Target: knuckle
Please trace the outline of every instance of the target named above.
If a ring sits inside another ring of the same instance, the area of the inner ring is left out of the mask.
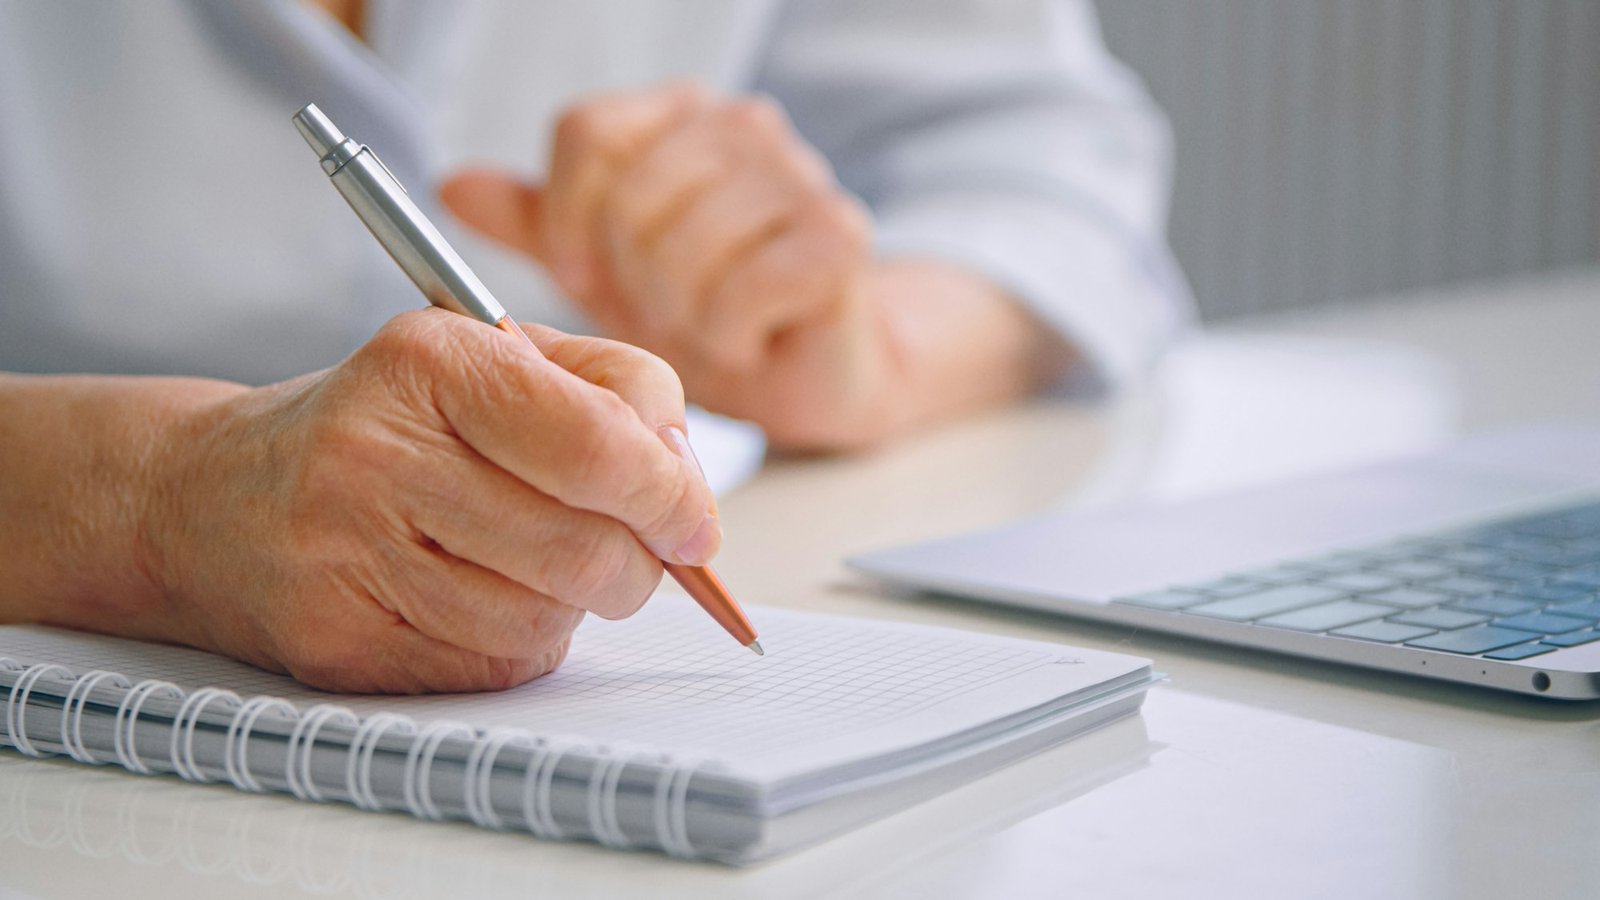
[[[729,104],[726,114],[731,125],[741,131],[769,138],[785,136],[789,129],[788,117],[782,107],[773,99],[763,96],[756,96],[735,101]]]
[[[563,637],[560,641],[527,657],[497,659],[489,658],[482,662],[485,671],[475,679],[476,689],[495,691],[511,688],[554,672],[566,658],[570,648],[570,637]]]
[[[384,324],[367,345],[367,349],[383,358],[407,361],[424,358],[438,346],[441,338],[441,332],[447,329],[449,322],[438,315],[436,310],[427,309],[409,311],[396,316]]]
[[[471,323],[463,317],[432,308],[404,313],[387,322],[358,354],[360,368],[374,368],[381,377],[380,383],[412,393],[420,391],[426,394],[433,379],[438,373],[457,367],[457,360],[461,359],[460,344],[471,337],[461,326]]]
[[[603,156],[614,155],[626,150],[634,137],[629,110],[640,101],[634,95],[608,95],[581,102],[567,109],[558,117],[555,130],[555,145],[583,154],[595,152]]]
[[[697,78],[689,77],[670,82],[662,87],[660,96],[670,102],[677,102],[689,108],[701,107],[711,102],[715,94],[706,82]]]
[[[554,672],[565,660],[570,650],[571,641],[568,637],[538,657],[525,662],[527,679],[530,680]]]
[[[579,148],[599,142],[604,132],[604,122],[608,117],[603,113],[600,101],[588,101],[569,107],[559,115],[555,128],[555,142],[559,145]]]
[[[468,678],[471,689],[495,692],[512,688],[550,670],[539,671],[533,660],[528,660],[487,656],[476,661],[475,672]]]
[[[652,352],[636,346],[619,342],[608,342],[604,364],[596,374],[596,383],[603,387],[627,384],[643,384],[662,390],[679,399],[683,398],[683,388],[681,380],[675,369],[663,359]]]
[[[814,147],[802,141],[794,144],[790,149],[787,159],[792,170],[800,183],[814,190],[825,190],[836,189],[835,173],[831,164],[827,157]]]
[[[826,235],[844,250],[850,252],[864,251],[870,244],[872,232],[870,216],[863,205],[857,200],[849,195],[836,192],[827,192],[817,195],[808,211],[808,217]]]

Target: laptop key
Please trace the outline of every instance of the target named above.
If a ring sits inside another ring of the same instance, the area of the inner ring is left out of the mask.
[[[1329,633],[1334,635],[1381,643],[1398,643],[1434,633],[1435,629],[1426,628],[1383,621],[1370,621],[1333,630]]]
[[[1498,619],[1495,623],[1498,627],[1515,629],[1534,633],[1555,635],[1593,626],[1593,621],[1545,612],[1540,612]]]
[[[1482,654],[1485,659],[1509,661],[1522,659],[1554,651],[1556,647],[1535,641],[1530,643],[1503,648]]]
[[[1568,541],[1561,545],[1560,549],[1567,560],[1581,560],[1600,561],[1600,537],[1592,536],[1586,538]]]
[[[1472,576],[1456,576],[1427,581],[1422,585],[1428,589],[1447,592],[1458,595],[1477,595],[1491,593],[1504,589],[1508,584],[1499,580]]]
[[[1262,590],[1267,585],[1259,581],[1239,576],[1228,576],[1207,582],[1184,585],[1184,589],[1199,592],[1215,598],[1228,598]]]
[[[1481,567],[1501,565],[1506,562],[1506,555],[1490,548],[1467,545],[1462,545],[1433,553],[1433,557],[1464,567]]]
[[[1579,602],[1558,605],[1548,610],[1555,613],[1600,621],[1600,600],[1588,600]]]
[[[1267,584],[1302,583],[1325,574],[1324,570],[1298,563],[1283,563],[1267,567],[1254,569],[1239,573],[1239,577]]]
[[[1587,589],[1591,591],[1600,590],[1600,572],[1580,570],[1568,570],[1560,574],[1554,575],[1550,580],[1558,586],[1570,586]]]
[[[1454,575],[1457,570],[1456,566],[1441,561],[1425,560],[1408,560],[1387,563],[1380,567],[1382,572],[1391,573],[1410,580],[1438,578]]]
[[[1569,603],[1597,598],[1595,590],[1576,585],[1558,585],[1546,584],[1537,586],[1519,585],[1508,592],[1518,596],[1547,603]]]
[[[1363,599],[1392,606],[1409,609],[1415,609],[1433,607],[1444,603],[1452,599],[1451,595],[1418,588],[1398,588],[1368,595]]]
[[[1291,611],[1256,620],[1255,624],[1301,631],[1320,632],[1382,617],[1395,612],[1395,608],[1353,600],[1341,600]]]
[[[1460,628],[1488,621],[1491,616],[1451,609],[1414,610],[1390,617],[1389,621],[1403,624],[1419,626],[1441,631]]]
[[[1313,569],[1325,575],[1332,575],[1360,571],[1378,564],[1384,559],[1363,551],[1346,551],[1324,556],[1309,558],[1297,562],[1302,565]]]
[[[1528,563],[1549,566],[1565,566],[1582,564],[1594,557],[1589,551],[1566,547],[1543,544],[1536,546],[1515,548],[1509,551],[1514,559]]]
[[[1437,556],[1450,549],[1461,546],[1460,542],[1443,539],[1439,536],[1398,538],[1367,551],[1373,555],[1397,559],[1402,557],[1429,556]]]
[[[1474,655],[1527,642],[1528,632],[1483,625],[1465,629],[1442,632],[1406,641],[1407,646],[1461,654]]]
[[[1506,594],[1492,594],[1463,598],[1448,604],[1447,608],[1487,614],[1491,616],[1513,616],[1538,611],[1543,604]]]
[[[1165,610],[1177,610],[1211,600],[1209,596],[1192,591],[1175,589],[1147,593],[1134,596],[1116,598],[1113,602]]]
[[[1542,643],[1557,647],[1570,647],[1592,642],[1600,639],[1600,630],[1589,629],[1548,636],[1543,638]]]
[[[1513,563],[1509,564],[1471,567],[1463,570],[1462,574],[1466,575],[1506,581],[1516,584],[1523,584],[1533,586],[1541,585],[1549,581],[1560,570],[1528,563]]]
[[[1368,592],[1384,590],[1398,587],[1403,584],[1403,579],[1397,576],[1376,572],[1350,572],[1322,579],[1317,583],[1330,587],[1352,592]]]
[[[1313,585],[1287,585],[1267,589],[1257,593],[1192,606],[1185,609],[1186,613],[1234,621],[1249,621],[1287,611],[1343,598],[1345,592]]]

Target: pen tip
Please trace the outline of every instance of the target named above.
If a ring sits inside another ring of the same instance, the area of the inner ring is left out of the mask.
[[[764,650],[758,640],[755,640],[746,645],[752,652],[759,656],[764,656]]]

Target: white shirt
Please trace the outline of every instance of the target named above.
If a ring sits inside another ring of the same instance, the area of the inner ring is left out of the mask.
[[[1008,289],[1083,350],[1093,376],[1113,383],[1140,372],[1189,316],[1188,294],[1163,240],[1168,164],[1168,133],[1136,81],[1104,50],[1087,0],[556,0],[369,3],[366,44],[300,0],[0,1],[0,370],[198,373],[260,384],[335,363],[398,311],[422,304],[417,294],[337,196],[289,121],[293,111],[314,100],[354,138],[371,146],[442,225],[512,314],[578,331],[586,325],[526,261],[491,247],[451,223],[432,200],[433,185],[460,162],[495,162],[540,177],[554,115],[582,95],[694,76],[728,92],[768,92],[787,107],[800,133],[831,159],[841,183],[874,209],[879,255],[931,255],[973,267]]]

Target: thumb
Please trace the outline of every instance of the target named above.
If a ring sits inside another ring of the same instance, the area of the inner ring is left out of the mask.
[[[495,241],[527,254],[540,262],[548,260],[543,233],[543,189],[507,172],[486,168],[470,168],[453,173],[441,185],[439,191],[440,200],[458,219]]]

